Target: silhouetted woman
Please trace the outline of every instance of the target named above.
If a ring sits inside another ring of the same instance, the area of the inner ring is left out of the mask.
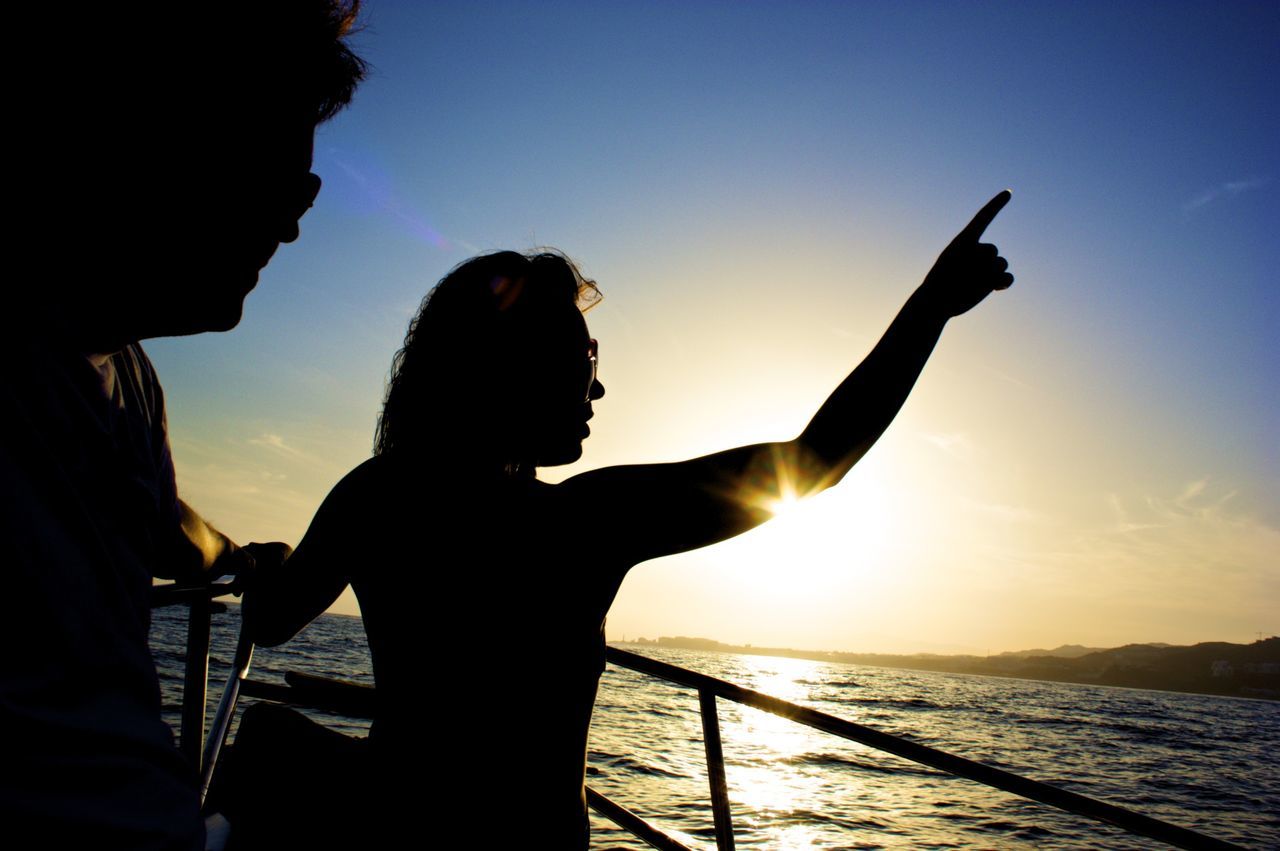
[[[792,441],[740,447],[683,462],[600,468],[552,485],[536,478],[537,468],[577,461],[595,403],[605,394],[596,374],[599,353],[581,314],[599,293],[562,255],[503,252],[472,258],[456,268],[427,296],[395,361],[372,457],[350,473],[331,491],[291,559],[245,600],[257,643],[281,644],[333,603],[349,582],[358,597],[371,649],[379,704],[370,738],[373,776],[422,778],[402,802],[427,829],[438,819],[482,844],[501,845],[504,834],[558,849],[588,844],[583,782],[589,721],[604,660],[603,621],[626,572],[640,562],[722,541],[762,523],[768,514],[738,494],[770,488],[781,458],[804,493],[835,484],[874,443],[902,406],[947,321],[1013,281],[994,246],[978,243],[982,232],[1009,197],[1007,191],[994,198],[947,248],[876,346]],[[446,792],[428,793],[426,778]]]

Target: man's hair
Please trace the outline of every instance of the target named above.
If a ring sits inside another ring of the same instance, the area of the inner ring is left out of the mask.
[[[226,42],[225,82],[242,97],[259,94],[267,104],[284,102],[305,106],[317,124],[329,119],[349,103],[357,86],[366,74],[367,64],[351,50],[345,39],[354,31],[360,0],[270,0],[252,6],[242,23],[232,31],[216,38]],[[216,72],[211,82],[219,81]]]
[[[21,50],[32,82],[17,91],[20,112],[29,107],[35,121],[63,125],[82,120],[81,131],[119,128],[196,115],[213,125],[236,113],[288,109],[296,119],[301,110],[317,124],[333,116],[350,101],[368,66],[346,43],[354,31],[361,0],[265,0],[228,15],[228,7],[185,0],[139,0],[125,8],[113,3],[79,3],[72,13],[60,6],[36,4],[23,10],[27,39]]]

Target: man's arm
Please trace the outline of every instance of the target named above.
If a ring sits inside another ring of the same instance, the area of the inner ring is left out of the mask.
[[[195,583],[213,580],[227,574],[238,574],[248,568],[251,562],[236,544],[206,521],[186,503],[178,499],[178,526],[153,570],[153,574],[159,578]]]
[[[247,575],[257,566],[268,567],[281,563],[292,550],[287,544],[277,542],[266,544],[253,543],[240,547],[224,534],[211,525],[183,500],[179,499],[180,526],[166,564],[160,566],[164,573],[157,572],[157,576],[184,582],[199,582],[212,581],[226,575]]]
[[[182,576],[206,577],[211,580],[227,574],[238,574],[250,565],[250,560],[242,550],[224,534],[212,526],[184,501],[179,500],[181,534],[178,544],[178,566]]]

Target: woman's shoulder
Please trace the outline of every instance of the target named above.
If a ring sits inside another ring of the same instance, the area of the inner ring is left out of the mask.
[[[351,470],[335,485],[326,501],[350,510],[403,507],[419,508],[429,505],[444,509],[452,508],[463,511],[477,501],[493,509],[541,506],[558,506],[573,499],[576,494],[570,489],[531,477],[511,476],[446,459],[438,459],[432,464],[388,454],[372,457]]]
[[[385,457],[376,455],[364,461],[351,470],[339,481],[333,490],[356,490],[377,485],[383,482],[392,470]]]
[[[383,511],[398,508],[419,509],[425,505],[461,499],[467,493],[477,489],[475,482],[464,475],[458,475],[446,464],[436,465],[423,463],[414,459],[389,454],[374,456],[351,470],[335,485],[326,501],[341,505],[346,510],[365,511],[374,510]]]
[[[394,495],[394,485],[390,480],[392,471],[380,458],[374,457],[363,462],[344,475],[331,489],[317,512],[316,520],[331,524],[346,525],[348,520],[361,524],[371,512],[381,512],[398,501]]]
[[[363,462],[348,472],[333,487],[324,502],[345,502],[352,499],[361,499],[381,488],[381,481],[386,475],[385,466],[379,463],[380,459],[376,456]]]

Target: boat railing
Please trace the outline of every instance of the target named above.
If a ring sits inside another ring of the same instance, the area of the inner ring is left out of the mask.
[[[202,744],[205,740],[205,726],[211,621],[213,614],[226,608],[214,598],[240,594],[240,585],[234,581],[216,581],[202,584],[184,584],[176,583],[153,586],[151,590],[151,609],[185,604],[189,610],[187,630],[182,706],[179,735],[179,748],[198,771],[203,764]]]
[[[735,702],[935,769],[1183,849],[1239,849],[1238,845],[1109,803],[981,763],[643,655],[608,646],[606,656],[608,663],[696,690],[698,696],[703,732],[717,851],[733,851],[735,843],[716,699]],[[185,753],[193,754],[190,736],[194,734],[194,763],[200,768],[206,790],[241,694],[361,718],[373,718],[373,688],[308,676],[286,675],[286,686],[246,679],[254,648],[242,629],[230,674],[206,742],[203,727],[207,677],[210,616],[218,605],[211,598],[237,591],[231,584],[217,584],[208,590],[176,589],[162,605],[180,602],[190,606],[182,723],[182,743]],[[586,800],[593,809],[653,847],[670,851],[692,850],[630,810],[588,787]],[[155,589],[159,600],[170,585]],[[189,696],[196,699],[196,709],[189,708]]]
[[[1237,845],[1149,816],[921,744],[722,680],[619,648],[608,647],[607,659],[610,663],[697,690],[699,698],[717,847],[721,851],[734,848],[732,825],[718,719],[717,698],[752,707],[793,721],[927,766],[1066,811],[1121,828],[1126,831],[1184,849],[1236,849]]]

